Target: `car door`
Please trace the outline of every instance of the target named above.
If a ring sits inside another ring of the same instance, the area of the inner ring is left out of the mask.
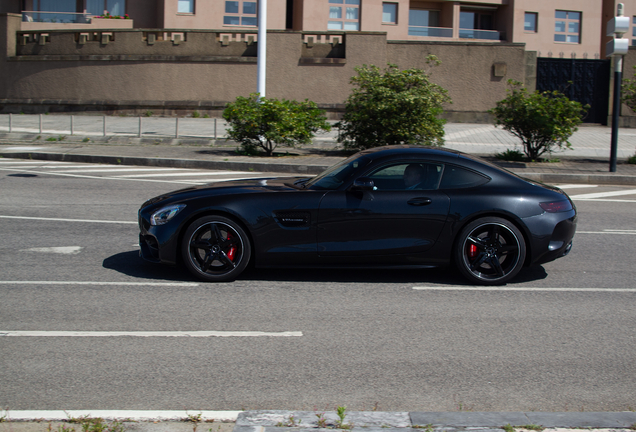
[[[422,161],[417,163],[428,171],[430,177],[421,181],[417,187],[408,188],[404,182],[406,169],[414,164],[413,160],[389,163],[365,173],[364,181],[373,180],[372,190],[361,191],[353,189],[329,191],[321,201],[318,212],[317,231],[318,253],[320,257],[364,257],[366,263],[374,262],[374,256],[383,263],[399,263],[406,259],[417,259],[414,255],[424,253],[435,244],[446,221],[450,204],[449,197],[437,189],[444,165]]]

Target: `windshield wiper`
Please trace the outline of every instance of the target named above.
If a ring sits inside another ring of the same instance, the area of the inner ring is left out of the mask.
[[[305,189],[306,187],[306,182],[311,178],[304,178],[296,180],[292,183],[285,183],[285,185],[296,188],[301,189]]]

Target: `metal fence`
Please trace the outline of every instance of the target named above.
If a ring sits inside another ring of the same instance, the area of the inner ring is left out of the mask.
[[[208,118],[135,117],[113,116],[22,114],[2,114],[0,118],[0,133],[16,133],[58,135],[70,135],[92,137],[111,137],[115,136],[144,137],[204,138],[211,139],[222,139],[226,137],[227,124],[224,119]]]

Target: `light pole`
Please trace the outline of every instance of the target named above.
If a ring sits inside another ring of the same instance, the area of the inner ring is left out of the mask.
[[[608,43],[606,47],[607,57],[613,57],[614,63],[614,88],[612,118],[611,148],[610,155],[610,163],[609,172],[616,172],[618,135],[621,100],[622,68],[623,55],[627,54],[629,47],[629,39],[623,39],[622,37],[629,29],[630,22],[629,17],[624,17],[624,5],[620,2],[617,7],[617,16],[608,22],[607,32],[606,36],[613,36],[613,40]]]
[[[258,0],[259,7],[258,10],[258,26],[257,59],[257,91],[259,94],[259,99],[266,97],[266,61],[267,29],[267,0]]]

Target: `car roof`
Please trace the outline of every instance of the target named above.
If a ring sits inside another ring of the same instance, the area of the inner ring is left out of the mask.
[[[436,147],[417,145],[392,145],[390,146],[381,146],[361,151],[360,154],[374,157],[385,157],[405,155],[405,154],[427,156],[436,156],[457,157],[464,154],[455,150]]]

